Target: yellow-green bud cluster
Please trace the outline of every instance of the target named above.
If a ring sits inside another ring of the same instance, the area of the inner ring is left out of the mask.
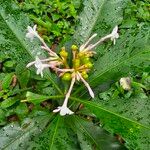
[[[89,71],[93,66],[93,65],[90,58],[93,55],[88,55],[90,54],[85,52],[87,51],[83,51],[79,52],[79,50],[77,46],[76,45],[72,45],[71,48],[73,55],[72,64],[72,68],[70,69],[74,69],[76,73],[77,70],[80,74],[81,72],[81,74],[84,79],[88,78],[88,74],[87,74]],[[66,81],[70,81],[72,77],[71,74],[72,76],[72,72],[67,72],[62,75],[62,79]],[[68,51],[67,53],[64,47],[63,47],[60,52],[61,53],[59,53],[61,57],[66,59],[68,55]]]
[[[86,67],[84,68],[90,69],[94,66],[93,65],[91,61],[90,57],[84,56],[84,54],[81,58],[80,56],[79,58],[81,62],[80,65],[84,65]]]

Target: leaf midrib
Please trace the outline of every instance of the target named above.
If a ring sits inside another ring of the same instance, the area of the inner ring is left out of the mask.
[[[98,146],[97,142],[95,140],[90,134],[84,127],[80,122],[78,118],[79,117],[74,117],[75,119],[82,128],[93,141],[97,146],[98,149],[100,150],[100,148]]]
[[[3,8],[0,12],[0,14],[3,20],[11,32],[16,38],[17,39],[21,46],[22,47],[24,48],[29,55],[33,58],[32,54],[29,50],[28,52],[28,49],[25,44],[21,41],[20,40],[17,34],[14,32],[13,31],[10,24],[6,22],[8,21],[5,20],[5,18],[2,14]],[[49,79],[54,86],[60,94],[64,94],[63,93],[59,87],[57,85],[52,79],[50,76]],[[49,76],[47,72],[46,71],[46,75],[48,75]]]
[[[30,128],[24,132],[17,136],[15,136],[17,137],[12,140],[10,140],[12,141],[7,144],[5,145],[4,146],[1,150],[4,150],[13,143],[17,141],[19,139],[30,131],[34,131],[33,130],[31,130],[35,128],[36,130],[35,126],[31,127],[33,128]],[[43,120],[45,120],[44,118]],[[21,128],[20,127],[20,129],[21,129]]]
[[[133,56],[123,61],[118,63],[119,64],[113,65],[101,73],[99,74],[95,77],[93,78],[95,79],[91,79],[91,82],[90,80],[89,84],[93,84],[93,82],[99,78],[104,74],[115,68],[120,65],[126,63],[124,62],[131,61],[133,59],[134,60],[137,56],[138,58],[140,54],[141,55],[143,52],[143,51],[141,52],[140,52]],[[75,92],[72,94],[74,95],[81,91],[84,87],[83,86],[80,88]],[[84,91],[86,92],[84,92],[79,96],[81,97],[88,91]],[[143,53],[147,53],[150,52],[149,49],[148,51],[144,51],[145,52]]]
[[[50,146],[50,150],[52,150],[53,145],[55,138],[55,136],[57,132],[58,127],[60,120],[60,115],[57,120],[57,121],[54,131],[54,135],[53,133],[52,138]]]
[[[125,116],[121,116],[121,115],[116,113],[104,108],[101,106],[99,106],[101,105],[94,102],[90,102],[85,100],[83,100],[73,97],[71,97],[69,98],[75,101],[77,101],[90,106],[100,109],[106,112],[114,115],[118,117],[133,123],[134,124],[136,124],[142,127],[150,130],[150,127],[148,127],[144,125],[142,125],[142,124],[130,119],[131,118],[126,118]]]
[[[127,61],[131,61],[133,58],[133,60],[137,57],[139,57],[137,56],[143,53],[143,51],[139,53],[136,54],[138,55],[134,55],[134,56],[127,59],[115,65],[111,65],[114,67],[109,68],[100,74],[98,75],[93,79],[92,79],[90,83],[92,83],[92,81],[96,80],[98,78],[110,70],[111,70],[122,64]],[[150,52],[149,49],[148,51],[144,51],[144,53],[146,53]]]

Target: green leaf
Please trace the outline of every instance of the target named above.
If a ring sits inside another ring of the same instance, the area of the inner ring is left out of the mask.
[[[119,99],[115,104],[114,106],[112,101],[108,102],[105,106],[100,100],[96,99],[95,100],[99,102],[89,101],[87,101],[75,98],[70,98],[75,101],[80,102],[89,108],[100,120],[104,128],[108,130],[109,132],[121,135],[122,137],[126,142],[126,146],[132,149],[144,149],[148,150],[150,138],[150,132],[149,113],[149,109],[150,103],[148,99],[130,99],[127,101],[121,99],[119,103]],[[135,119],[138,118],[139,116],[139,119]]]
[[[59,116],[55,116],[54,120],[50,123],[48,127],[45,131],[41,136],[36,138],[35,141],[36,146],[35,147],[41,150],[43,149],[46,150],[60,150],[58,149],[67,150],[74,150],[79,149],[75,141],[76,139],[73,138],[72,130],[70,130],[70,127],[66,125],[65,121],[65,117],[62,117],[58,115]]]
[[[5,119],[5,110],[4,112],[1,108],[0,111],[0,126],[1,124]]]
[[[5,67],[12,68],[14,66],[15,62],[13,61],[7,61],[3,64]]]
[[[8,88],[9,88],[10,84],[11,84],[12,80],[14,74],[13,73],[9,73],[8,75],[7,73],[2,81],[2,89],[4,90]]]
[[[30,102],[35,103],[33,104],[37,104],[41,103],[41,102],[49,99],[49,96],[41,95],[30,92],[27,92],[26,97],[27,97],[27,101]]]
[[[28,82],[30,77],[30,71],[28,70],[26,70],[25,66],[19,65],[17,65],[16,70],[15,68],[16,72],[17,78],[20,84],[21,88],[23,88],[27,87]]]
[[[119,77],[127,76],[131,71],[132,70],[137,67],[145,67],[145,68],[150,65],[149,61],[150,55],[150,46],[149,41],[150,31],[148,27],[147,28],[140,30],[139,29],[137,34],[136,30],[132,30],[132,29],[121,33],[119,40],[118,40],[116,45],[109,48],[105,54],[101,57],[99,57],[95,64],[96,71],[92,74],[91,79],[91,85],[95,86],[110,80],[115,80],[121,78]],[[99,48],[98,46],[97,51]],[[134,33],[134,38],[133,36]]]
[[[73,116],[75,117],[70,120],[73,121],[72,125],[75,125],[74,130],[76,130],[79,142],[82,150],[93,150],[95,148],[101,150],[119,150],[119,149],[123,150],[123,148],[126,149],[122,146],[124,145],[119,144],[115,138],[116,137],[114,137],[106,132],[106,131],[99,126],[94,125],[93,123],[80,118],[76,116]]]
[[[17,115],[19,115],[19,117],[25,117],[23,116],[27,115],[28,111],[29,111],[27,106],[26,103],[20,103],[16,108],[15,112],[16,112]]]
[[[6,99],[2,101],[0,106],[2,107],[0,108],[7,108],[11,106],[17,102],[17,99],[13,98],[9,98],[7,99]]]
[[[29,147],[33,148],[34,146],[32,143],[33,138],[34,138],[42,133],[43,130],[51,118],[51,115],[46,113],[44,114],[40,114],[32,119],[30,118],[26,118],[20,127],[19,123],[13,123],[9,124],[1,129],[0,130],[0,149],[3,150],[10,150],[13,148],[14,150],[14,148],[19,150],[20,149],[28,149]]]
[[[31,102],[35,104],[38,104],[42,102],[43,101],[50,99],[56,99],[63,98],[63,96],[56,96],[58,95],[54,96],[48,96],[36,94],[31,92],[27,92],[26,96],[27,98],[27,100],[23,100],[23,102],[27,102],[25,101],[30,102]]]
[[[27,30],[27,26],[29,26],[29,19],[22,13],[20,11],[13,1],[9,0],[5,1],[6,0],[2,0],[0,3],[0,49],[4,54],[9,56],[10,57],[14,60],[16,60],[18,64],[22,64],[24,67],[24,64],[27,64],[35,59],[35,56],[39,55],[43,57],[45,57],[45,55],[41,49],[39,43],[35,40],[31,43],[28,38],[27,40],[25,37]],[[53,78],[48,70],[45,71],[45,76],[54,86],[58,91],[58,92],[62,94],[61,90],[55,82],[55,79]]]
[[[84,1],[83,5],[84,5],[83,11],[80,13],[79,20],[80,18],[79,25],[78,25],[74,36],[75,40],[81,44],[86,41],[93,32],[96,33],[98,33],[98,36],[103,36],[104,34],[108,34],[108,29],[110,32],[110,28],[112,28],[116,25],[120,24],[123,19],[123,8],[128,4],[126,3],[130,0],[123,1],[125,0],[110,0],[112,1],[104,0],[93,0],[91,1]]]
[[[146,67],[150,65],[150,60],[149,62],[150,54],[150,33],[149,26],[143,23],[143,26],[134,28],[126,29],[122,29],[122,25],[119,26],[119,33],[120,37],[117,40],[115,45],[108,41],[107,44],[103,43],[103,46],[99,45],[95,50],[97,53],[95,56],[94,68],[89,79],[89,84],[93,87],[99,86],[104,83],[105,84],[110,82],[115,81],[124,76],[128,76],[133,69],[140,67]],[[99,38],[110,33],[111,33],[114,26],[122,23],[123,17],[123,12],[128,5],[128,1],[120,0],[112,0],[110,1],[104,0],[98,1],[95,0],[91,1],[84,1],[84,8],[80,15],[80,23],[77,28],[76,32],[74,36],[75,40],[82,45],[92,34],[97,33],[99,37],[91,43],[95,43]],[[83,90],[83,86],[76,90],[75,94]],[[86,93],[83,91],[82,95]]]

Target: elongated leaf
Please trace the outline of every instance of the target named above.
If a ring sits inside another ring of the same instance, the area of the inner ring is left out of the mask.
[[[2,81],[2,86],[3,90],[7,89],[7,87],[8,89],[12,81],[13,75],[13,73],[9,73],[11,74],[7,74]]]
[[[24,101],[27,102],[25,101],[30,102],[35,104],[39,104],[44,101],[47,100],[52,99],[56,99],[63,98],[63,96],[48,96],[36,94],[31,92],[27,92],[26,96],[27,98],[28,99]]]
[[[76,41],[81,44],[85,42],[93,33],[98,33],[99,38],[107,34],[111,33],[111,32],[115,25],[119,25],[119,33],[120,37],[117,40],[116,45],[110,44],[110,42],[106,42],[109,44],[100,45],[94,50],[97,52],[96,57],[95,65],[90,77],[89,80],[91,86],[95,87],[107,82],[108,83],[112,81],[118,80],[120,77],[129,75],[131,71],[135,69],[135,67],[146,67],[150,65],[150,37],[150,27],[145,24],[141,27],[126,29],[122,29],[121,23],[123,19],[123,12],[129,1],[119,0],[115,0],[107,1],[109,0],[104,0],[98,1],[95,0],[91,1],[84,1],[84,9],[80,15],[80,23],[77,28],[77,31],[74,37],[75,37]],[[77,89],[75,93],[81,91],[84,87]]]
[[[1,108],[7,108],[11,106],[18,101],[16,100],[18,99],[13,98],[10,98],[6,99],[0,103]]]
[[[24,70],[19,72],[18,70],[20,69],[16,69],[16,72],[19,83],[22,89],[23,88],[27,87],[27,85],[29,81],[30,75],[30,71],[28,70]],[[18,64],[17,68],[19,66]],[[22,67],[21,66],[21,68],[22,68]]]
[[[97,84],[103,83],[110,80],[114,80],[118,79],[118,78],[126,75],[127,76],[130,72],[136,68],[149,66],[150,50],[149,39],[150,31],[148,27],[146,29],[140,30],[139,30],[137,34],[136,31],[131,29],[125,33],[124,32],[120,35],[120,39],[117,41],[117,45],[110,47],[105,54],[96,61],[95,68],[97,68],[97,70],[92,74],[91,79],[92,77],[91,84],[94,86],[99,85]],[[132,34],[135,34],[135,37],[132,36]]]
[[[129,0],[123,1],[125,0],[110,0],[112,1],[104,0],[91,0],[87,1],[85,0],[83,4],[84,6],[83,10],[80,15],[79,17],[80,21],[74,36],[75,40],[81,44],[87,40],[88,38],[93,32],[98,33],[98,36],[103,36],[104,34],[108,34],[108,30],[109,32],[111,27],[112,28],[116,25],[120,24],[123,19],[123,8],[128,5],[127,4]]]
[[[0,49],[1,53],[9,56],[18,62],[18,64],[22,64],[22,67],[25,67],[27,63],[28,63],[34,60],[36,55],[41,55],[39,56],[45,57],[43,50],[41,50],[40,46],[37,41],[32,42],[32,44],[27,38],[26,40],[25,35],[27,31],[27,27],[30,23],[28,17],[23,14],[20,11],[16,5],[10,0],[1,0],[0,3]],[[47,71],[49,70],[45,71],[45,77],[50,80],[57,90],[61,93],[63,93],[61,91],[55,82],[55,81],[54,77],[53,79],[49,71]]]
[[[74,138],[71,130],[70,129],[69,131],[70,127],[66,125],[64,121],[64,117],[56,116],[52,122],[50,123],[48,127],[45,131],[41,136],[36,138],[35,141],[35,148],[39,149],[40,150],[60,150],[58,149],[65,150],[74,150],[79,149],[79,148]]]
[[[82,119],[78,117],[73,117],[75,118],[71,120],[74,121],[75,129],[77,133],[79,142],[81,142],[81,144],[80,145],[82,150],[93,150],[94,147],[96,147],[96,149],[103,150],[108,150],[106,149],[113,150],[117,150],[122,149],[120,150],[126,149],[123,145],[119,144],[113,136],[108,134],[105,130],[100,127],[99,127],[88,121]]]
[[[142,107],[143,109],[143,111],[139,105],[141,105],[140,102],[138,102],[138,107],[136,107],[136,102],[132,107],[128,109],[127,105],[128,104],[130,107],[130,103],[125,103],[127,104],[125,105],[119,103],[121,107],[122,113],[120,113],[119,104],[116,108],[114,104],[115,109],[109,106],[109,102],[107,105],[105,105],[99,101],[99,102],[90,101],[86,101],[74,98],[71,99],[82,103],[86,106],[99,118],[102,123],[104,128],[108,130],[110,132],[115,133],[121,135],[126,142],[126,144],[129,148],[134,149],[144,149],[148,150],[149,148],[150,142],[150,126],[148,121],[147,123],[147,121],[149,118],[149,107],[147,106],[150,106],[148,103],[149,103],[148,99],[139,99],[138,101],[143,101],[144,106]],[[136,119],[135,115],[129,115],[132,114],[132,113],[137,115],[138,113],[139,112],[141,113],[137,116],[141,117],[142,116],[142,119],[140,120]],[[146,117],[140,114],[144,112],[148,112],[147,113]],[[142,120],[146,120],[146,123],[144,121]],[[135,106],[136,108],[136,113],[135,110]],[[131,99],[130,99],[131,101],[133,100]],[[117,111],[118,109],[119,111],[119,112]],[[134,109],[131,108],[133,107]]]
[[[40,135],[43,130],[49,121],[51,117],[49,114],[45,114],[41,115],[37,115],[39,116],[33,119],[27,118],[21,126],[17,123],[13,123],[9,124],[1,129],[0,130],[0,148],[1,150],[22,149],[28,149],[28,148],[33,146],[34,148],[34,145],[32,145],[32,141],[34,137]]]

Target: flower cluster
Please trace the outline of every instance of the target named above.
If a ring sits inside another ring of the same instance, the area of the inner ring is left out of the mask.
[[[28,33],[27,31],[26,37],[30,39],[31,43],[36,36],[42,43],[41,47],[49,53],[49,58],[40,60],[38,56],[37,55],[35,61],[31,62],[26,66],[29,67],[33,65],[36,67],[37,71],[36,73],[41,75],[42,78],[43,76],[43,71],[45,68],[49,68],[53,70],[62,80],[71,81],[70,86],[67,93],[65,95],[65,99],[62,106],[56,107],[58,108],[52,111],[55,112],[60,112],[60,115],[64,116],[64,115],[68,114],[70,115],[74,113],[74,112],[69,109],[67,105],[68,105],[68,102],[71,92],[76,81],[81,81],[85,85],[88,90],[91,97],[94,98],[94,93],[86,80],[88,78],[88,74],[92,67],[93,67],[93,63],[91,61],[91,57],[96,53],[93,49],[98,45],[109,39],[115,44],[116,40],[119,36],[118,31],[118,26],[115,27],[111,33],[103,37],[95,43],[93,44],[89,43],[97,36],[97,34],[93,34],[84,44],[79,47],[75,46],[77,45],[73,45],[71,46],[72,56],[72,63],[68,65],[68,53],[65,48],[66,47],[62,47],[61,51],[58,54],[52,51],[47,45],[44,41],[39,35],[36,30],[36,24],[33,28],[29,26],[27,27]]]

